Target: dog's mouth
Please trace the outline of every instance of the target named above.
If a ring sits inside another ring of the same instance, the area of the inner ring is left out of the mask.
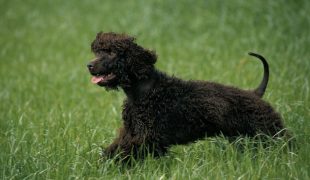
[[[112,73],[110,73],[106,75],[101,75],[99,74],[95,75],[91,78],[91,82],[95,84],[104,84],[113,79],[117,76],[116,75]]]

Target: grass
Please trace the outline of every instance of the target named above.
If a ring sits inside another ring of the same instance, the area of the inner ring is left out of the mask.
[[[248,1],[244,0],[228,1],[188,1],[184,0],[120,1],[68,1],[0,0],[0,153],[0,178],[5,179],[73,179],[77,178],[128,179],[310,179],[310,162],[310,119],[309,96],[310,52],[309,17],[310,2],[306,0],[294,1]],[[264,99],[271,103],[282,115],[286,125],[295,135],[298,149],[292,151],[285,148],[285,142],[278,142],[270,149],[259,148],[254,151],[251,140],[245,139],[246,147],[242,153],[223,138],[209,138],[190,145],[173,147],[167,156],[158,159],[148,158],[142,162],[136,162],[130,167],[123,167],[111,160],[103,162],[98,161],[100,146],[107,146],[117,134],[116,130],[121,124],[121,105],[125,95],[121,92],[105,92],[102,88],[92,85],[85,65],[93,56],[90,51],[90,42],[94,39],[96,32],[101,31],[124,32],[137,37],[137,42],[143,46],[156,50],[159,57],[157,67],[164,71],[185,79],[201,79],[215,81],[247,89],[256,88],[262,77],[262,65],[246,54],[250,51],[259,52],[269,59],[271,77]]]

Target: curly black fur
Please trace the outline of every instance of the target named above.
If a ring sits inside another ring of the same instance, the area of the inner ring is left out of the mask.
[[[122,88],[128,97],[124,102],[122,115],[123,119],[123,126],[120,130],[119,135],[109,147],[105,149],[105,154],[111,156],[121,152],[121,157],[127,157],[130,155],[138,156],[139,152],[152,152],[156,156],[164,154],[171,145],[180,144],[185,144],[202,138],[223,135],[229,137],[236,137],[241,135],[253,137],[260,133],[271,136],[283,136],[287,134],[279,114],[266,102],[260,98],[264,93],[268,80],[268,71],[265,75],[260,87],[253,91],[242,90],[212,82],[202,81],[187,81],[174,77],[169,76],[153,68],[157,58],[154,52],[143,48],[134,42],[135,39],[125,34],[105,33],[100,32],[92,43],[91,48],[97,58],[88,64],[89,70],[92,75],[95,83],[110,89]],[[268,65],[263,57],[253,53],[253,55],[263,59],[265,70]]]

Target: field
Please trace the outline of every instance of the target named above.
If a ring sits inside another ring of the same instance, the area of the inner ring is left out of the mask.
[[[310,179],[310,99],[309,95],[310,81],[310,1],[305,0],[251,1],[244,0],[226,1],[216,1],[200,0],[194,1],[178,0],[124,1],[110,0],[104,1],[44,0],[40,1],[30,0],[0,0],[0,165],[0,179],[87,179],[91,178],[108,179]],[[144,161],[135,162],[130,166],[121,166],[112,160],[98,161],[100,149],[108,145],[117,134],[116,130],[121,124],[121,104],[125,97],[122,91],[107,91],[90,83],[90,76],[86,68],[87,62],[94,57],[90,50],[90,44],[98,31],[111,31],[127,33],[136,37],[138,43],[144,47],[155,50],[159,57],[156,67],[161,70],[184,79],[196,79],[214,81],[246,89],[252,89],[258,85],[262,77],[263,68],[260,62],[246,54],[251,51],[260,53],[268,59],[271,71],[269,84],[264,99],[269,102],[281,113],[288,128],[295,135],[297,148],[289,150],[283,141],[276,142],[271,148],[266,149],[259,147],[254,148],[250,139],[244,139],[246,147],[241,151],[222,137],[210,138],[185,146],[174,146],[166,156],[156,159],[149,157]]]

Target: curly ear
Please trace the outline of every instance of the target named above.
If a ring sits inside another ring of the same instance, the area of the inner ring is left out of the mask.
[[[127,61],[130,65],[129,64],[130,70],[130,72],[135,75],[136,78],[141,79],[147,78],[154,69],[154,65],[157,59],[157,57],[154,51],[151,51],[147,49],[145,49],[135,43],[132,43],[128,53],[127,56]]]
[[[135,63],[147,65],[154,65],[156,63],[157,57],[156,53],[153,51],[146,49],[145,49],[133,42],[131,44],[130,50],[130,54],[129,52],[128,58],[132,60],[130,61],[135,61]]]
[[[151,65],[155,64],[157,60],[157,56],[155,52],[147,49],[143,49],[143,50],[139,55],[139,59],[143,61],[145,63],[149,65]]]

